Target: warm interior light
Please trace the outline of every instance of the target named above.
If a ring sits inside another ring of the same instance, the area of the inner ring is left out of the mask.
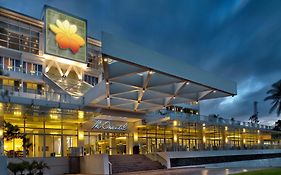
[[[138,132],[135,132],[134,135],[134,142],[138,142]]]
[[[124,137],[117,137],[116,140],[126,140],[126,139],[125,135]]]
[[[14,115],[17,116],[21,116],[21,111],[14,111]]]
[[[79,119],[83,119],[84,117],[84,111],[78,111],[78,117]]]
[[[228,129],[227,125],[226,127],[225,125],[225,131],[229,130]]]
[[[205,144],[206,140],[206,137],[204,135],[203,137],[203,141]]]
[[[0,128],[0,138],[3,137],[3,130],[4,129]]]
[[[58,115],[54,114],[50,114],[50,118],[53,119],[58,119]]]
[[[243,127],[243,133],[247,132],[246,131],[245,127],[244,129]]]
[[[225,141],[227,144],[228,142],[228,138],[226,136]]]
[[[178,124],[178,123],[175,119],[173,122],[173,126],[177,126]]]
[[[177,134],[174,134],[173,140],[175,141],[173,142],[177,142]]]
[[[84,132],[83,131],[79,131],[78,134],[78,139],[80,140],[84,140]]]

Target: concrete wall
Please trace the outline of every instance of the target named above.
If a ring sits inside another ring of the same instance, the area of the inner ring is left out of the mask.
[[[102,154],[98,155],[86,156],[80,158],[80,173],[93,174],[109,174],[109,158],[107,154]]]
[[[3,175],[7,175],[7,167],[6,169],[7,165],[7,161],[5,156],[0,156],[0,174]]]
[[[280,167],[281,165],[281,158],[270,158],[272,159],[267,159],[249,160],[245,161],[229,162],[224,163],[210,164],[202,165],[208,168],[257,168],[274,167]],[[201,164],[200,166],[202,166]]]
[[[281,149],[269,149],[267,150],[228,150],[208,151],[190,151],[170,152],[158,152],[157,154],[165,160],[166,160],[165,166],[168,168],[171,168],[171,164],[170,159],[177,158],[181,158],[202,157],[222,156],[241,155],[262,154],[268,154],[281,153]],[[238,161],[234,162],[218,163],[202,165],[195,165],[198,166],[215,167],[219,166],[224,167],[243,167],[241,166],[250,167],[267,167],[281,165],[281,158],[272,158],[268,159],[260,159],[256,160]]]
[[[20,158],[22,159],[14,158],[9,158],[8,157],[7,162],[21,162],[23,160],[31,162],[34,160],[39,161],[43,161],[51,168],[44,171],[44,173],[46,175],[62,175],[69,172],[69,162],[67,157],[58,158],[54,157],[49,157],[51,158]],[[11,175],[11,172],[10,173]]]

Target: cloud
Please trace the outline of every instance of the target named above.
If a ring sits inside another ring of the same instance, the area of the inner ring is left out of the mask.
[[[271,84],[281,78],[281,25],[280,21],[281,13],[280,9],[281,1],[264,1],[242,0],[227,1],[223,0],[206,1],[202,0],[180,0],[176,1],[150,0],[116,0],[112,1],[108,0],[84,0],[82,4],[76,0],[61,1],[41,0],[32,1],[28,0],[0,0],[0,4],[5,7],[10,8],[19,12],[40,18],[43,5],[47,4],[79,16],[88,20],[88,34],[96,38],[100,38],[100,32],[103,30],[132,41],[151,49],[170,56],[197,67],[201,68],[218,75],[223,75],[226,79],[230,79],[238,83],[238,96],[212,100],[202,102],[201,112],[204,114],[217,113],[225,117],[235,117],[242,120],[247,120],[252,113],[253,109],[253,101],[259,101],[259,113],[262,121],[275,120],[274,114],[269,115],[268,111],[270,104],[269,102],[264,102],[265,92],[269,89]]]

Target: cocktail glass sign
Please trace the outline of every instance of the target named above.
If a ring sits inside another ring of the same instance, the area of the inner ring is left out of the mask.
[[[87,24],[86,20],[78,18],[48,6],[45,6],[45,13],[44,17],[45,23],[45,45],[44,50],[46,54],[48,54],[73,60],[85,63],[86,61],[86,54],[87,46],[86,48],[87,37],[86,39],[87,33]]]
[[[94,120],[94,125],[93,123],[92,129],[103,130],[111,130],[122,131],[126,131],[128,128],[128,123],[126,122],[113,121],[105,120],[101,120],[97,119],[99,120]]]

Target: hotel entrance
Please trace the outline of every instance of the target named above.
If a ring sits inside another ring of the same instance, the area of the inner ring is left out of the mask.
[[[130,139],[131,139],[128,133],[114,132],[87,132],[89,133],[85,133],[84,145],[85,149],[85,155],[99,154],[120,155],[129,154],[131,151],[130,146]]]

